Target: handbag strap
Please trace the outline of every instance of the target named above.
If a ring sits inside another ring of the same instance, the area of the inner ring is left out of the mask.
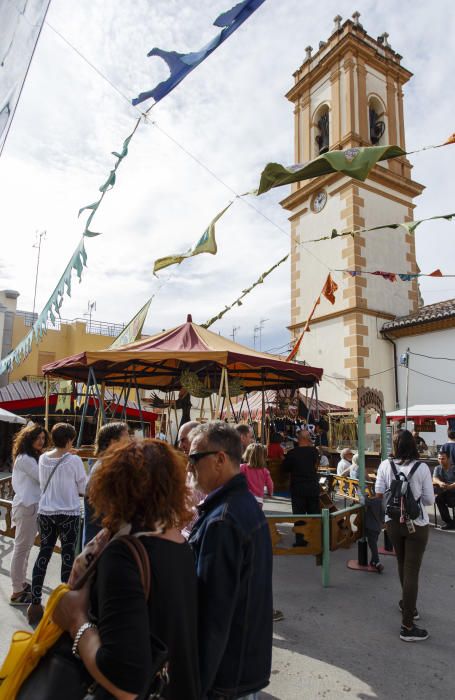
[[[55,472],[58,467],[68,455],[69,454],[68,452],[60,458],[54,466],[49,477],[45,486],[42,492],[42,495],[44,495]]]
[[[145,598],[147,602],[150,596],[151,586],[151,575],[150,560],[146,549],[142,542],[138,538],[131,535],[124,535],[116,538],[116,541],[122,541],[126,544],[132,555],[138,567]]]

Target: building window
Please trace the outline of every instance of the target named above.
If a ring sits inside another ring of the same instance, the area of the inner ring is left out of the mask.
[[[319,113],[316,122],[316,127],[318,131],[315,138],[317,144],[318,150],[319,155],[326,153],[329,149],[329,111],[327,107],[324,107]]]
[[[383,139],[386,129],[386,125],[384,119],[384,110],[377,100],[372,99],[369,103],[369,127],[370,141],[372,145],[379,145],[383,143]]]

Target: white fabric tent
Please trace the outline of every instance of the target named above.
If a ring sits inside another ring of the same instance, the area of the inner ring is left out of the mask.
[[[426,405],[414,405],[408,407],[408,420],[412,420],[415,418],[440,419],[455,418],[455,404],[432,404]],[[390,412],[387,412],[387,418],[393,420],[404,420],[406,412],[404,408]]]
[[[11,423],[26,424],[27,420],[24,418],[8,411],[0,408],[0,421]]]

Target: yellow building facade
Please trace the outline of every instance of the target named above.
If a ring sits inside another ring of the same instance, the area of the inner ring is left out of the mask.
[[[9,376],[9,382],[13,382],[27,377],[42,376],[42,369],[43,365],[86,350],[92,351],[106,349],[121,331],[124,326],[117,324],[109,324],[102,322],[90,322],[80,319],[69,321],[65,320],[57,321],[57,328],[50,327],[39,344],[34,344],[30,354],[21,365],[13,369]],[[30,325],[26,325],[26,315],[16,314],[13,326],[13,348],[17,345],[30,330]]]

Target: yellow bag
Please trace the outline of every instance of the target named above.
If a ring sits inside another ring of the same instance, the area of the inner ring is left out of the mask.
[[[0,670],[0,700],[15,700],[17,694],[25,680],[35,668],[40,660],[55,643],[63,632],[51,619],[53,611],[64,594],[70,590],[68,585],[62,584],[51,593],[46,606],[43,617],[34,632],[22,631],[17,631],[13,635],[9,651]]]

